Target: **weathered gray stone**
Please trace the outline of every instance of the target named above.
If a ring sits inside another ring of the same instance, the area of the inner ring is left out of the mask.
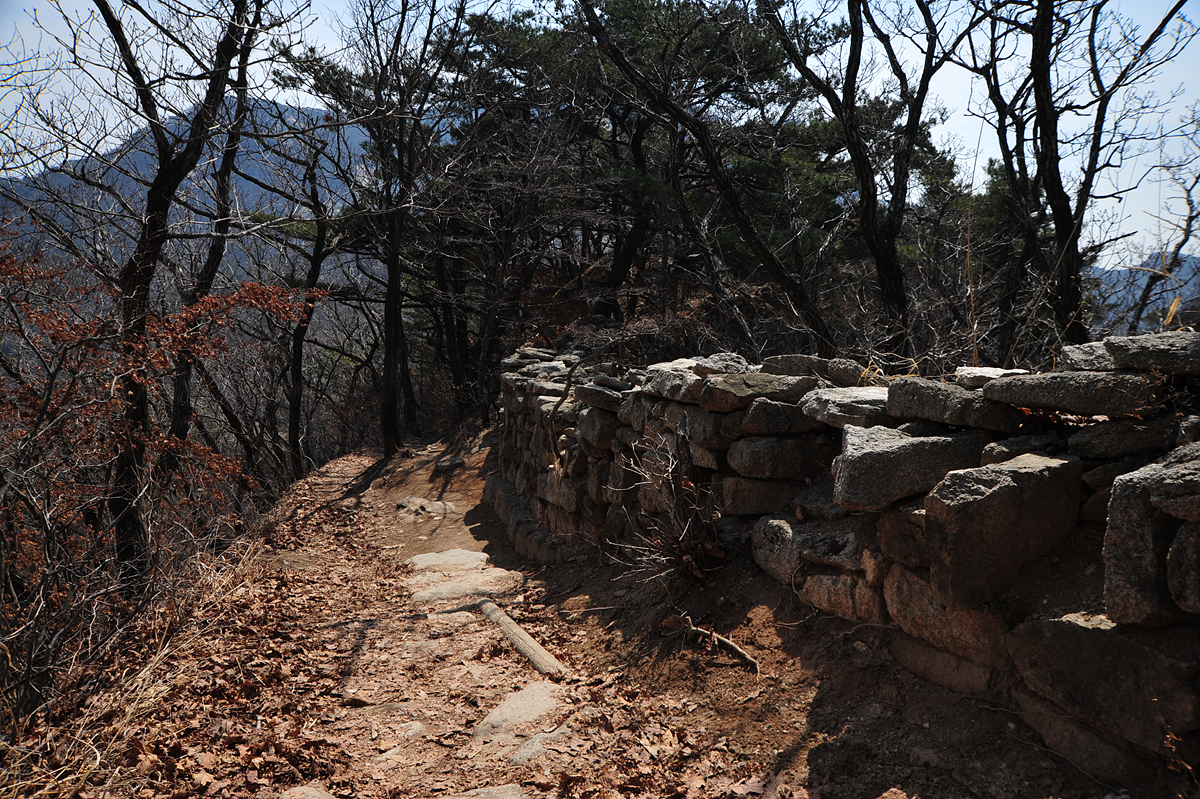
[[[865,543],[874,540],[875,514],[864,514],[831,521],[799,522],[793,517],[780,514],[763,517],[753,529],[751,537],[756,562],[769,574],[784,584],[789,584],[802,561],[854,571],[861,570],[861,554]]]
[[[649,413],[649,407],[652,401],[639,389],[634,389],[624,394],[622,404],[617,413],[619,419],[622,423],[631,427],[638,431],[642,431]]]
[[[834,461],[835,500],[845,508],[858,511],[881,510],[898,500],[927,491],[941,481],[948,471],[978,466],[987,437],[985,433],[973,431],[952,436],[914,438],[886,427],[862,428],[848,425],[844,431],[842,454]]]
[[[1077,768],[1096,779],[1105,782],[1129,785],[1148,784],[1154,773],[1125,744],[1110,740],[1095,730],[1067,716],[1062,708],[1049,701],[1019,688],[1011,691],[1020,713],[1020,719],[1039,734],[1048,749],[1061,755]]]
[[[699,376],[704,377],[715,374],[737,374],[755,371],[756,369],[748,360],[739,354],[730,352],[721,352],[712,355],[696,358],[692,371]]]
[[[795,404],[780,402],[765,398],[758,398],[750,405],[742,426],[741,434],[749,436],[760,435],[792,435],[822,430],[827,427],[824,423],[806,415],[801,407]]]
[[[1008,585],[1021,571],[1059,545],[1075,528],[1082,499],[1081,465],[1077,458],[1061,459],[1029,454],[999,464],[950,472],[926,497],[926,541],[931,556],[931,583],[940,600],[957,607],[978,607]]]
[[[825,379],[838,386],[845,387],[886,386],[886,378],[876,369],[867,367],[847,358],[826,359],[815,356],[794,354],[768,357],[763,362],[762,371],[767,373],[791,375],[814,375]]]
[[[866,367],[853,360],[845,358],[836,358],[830,360],[825,366],[824,377],[835,384],[846,387],[887,386],[887,381],[877,368]]]
[[[928,568],[930,564],[930,553],[925,538],[926,513],[923,500],[882,513],[877,526],[878,541],[883,555],[906,566],[920,568]]]
[[[827,370],[828,360],[814,356],[795,354],[770,356],[763,360],[762,369],[763,373],[799,376],[811,375],[824,376]]]
[[[694,372],[694,368],[697,362],[693,359],[684,358],[673,361],[648,366],[646,378],[642,386],[643,392],[666,399],[693,404],[698,404],[704,378]]]
[[[980,428],[1005,433],[1013,432],[1019,427],[1020,413],[1011,406],[986,399],[979,391],[972,391],[957,385],[915,377],[901,377],[893,380],[888,387],[887,413],[896,418],[925,420],[957,426]]]
[[[1164,452],[1173,446],[1178,430],[1178,416],[1169,414],[1152,420],[1124,419],[1098,423],[1078,431],[1069,438],[1069,452],[1080,457],[1101,459],[1121,457],[1138,453],[1155,451]]]
[[[702,468],[712,470],[721,470],[726,464],[725,459],[721,453],[717,451],[708,449],[698,444],[694,441],[688,441],[689,449],[693,465]]]
[[[1113,481],[1104,546],[1105,580],[1105,597],[1108,614],[1118,624],[1159,625],[1179,619],[1179,611],[1172,600],[1167,581],[1166,565],[1167,553],[1182,522],[1156,506],[1155,499],[1175,479],[1184,484],[1200,475],[1200,444],[1190,444],[1173,451],[1159,461],[1118,477]]]
[[[708,411],[729,412],[749,407],[755,399],[764,398],[782,402],[795,402],[817,386],[819,381],[814,377],[802,377],[757,373],[711,375],[706,379],[700,393],[699,404]]]
[[[993,367],[977,367],[961,366],[956,369],[954,377],[955,383],[965,388],[972,389],[979,388],[994,379],[1025,374],[1029,374],[1028,370],[1018,369],[1005,369]]]
[[[843,518],[849,514],[847,510],[836,503],[833,497],[834,483],[832,475],[826,475],[819,480],[801,490],[792,498],[791,507],[797,519],[801,521],[822,520],[830,520]]]
[[[1060,366],[1067,371],[1095,371],[1099,372],[1114,371],[1118,368],[1113,358],[1102,342],[1090,342],[1080,345],[1064,346],[1061,353]]]
[[[1052,373],[1002,378],[990,382],[981,389],[986,398],[1020,407],[1061,411],[1084,415],[1105,415],[1111,417],[1138,415],[1162,404],[1164,394],[1159,381],[1150,376],[1110,372],[1080,371]]]
[[[896,633],[890,644],[889,651],[901,666],[922,679],[960,694],[971,695],[984,695],[988,690],[993,672],[992,668],[935,647],[903,633]]]
[[[453,549],[434,553],[423,553],[412,557],[407,562],[415,571],[434,571],[444,573],[482,569],[487,566],[490,558],[486,553],[459,549]]]
[[[724,451],[739,437],[739,433],[726,431],[725,426],[728,416],[693,406],[685,406],[685,410],[676,431],[702,447],[713,450]]]
[[[576,424],[576,436],[597,449],[608,450],[612,448],[613,439],[617,431],[622,425],[616,414],[596,407],[589,407],[580,412]]]
[[[536,681],[510,695],[478,723],[473,733],[474,740],[483,743],[495,740],[514,737],[512,730],[518,725],[535,721],[555,711],[564,702],[564,691],[559,685],[545,681]]]
[[[597,374],[592,377],[592,382],[599,386],[613,390],[619,393],[623,393],[632,390],[633,384],[607,374]]]
[[[1200,698],[1195,683],[1197,664],[1173,659],[1121,633],[1105,616],[1086,618],[1075,614],[1061,619],[1025,622],[1010,633],[1007,640],[1016,668],[1029,688],[1075,715],[1111,731],[1149,753],[1164,753],[1163,746],[1168,729],[1177,736],[1200,728]]]
[[[1200,377],[1200,332],[1179,331],[1128,337],[1107,337],[1102,344],[1111,355],[1118,369],[1142,370]]]
[[[574,397],[587,405],[615,413],[620,409],[624,398],[620,393],[611,389],[592,384],[580,384],[573,387]]]
[[[1171,595],[1180,608],[1190,613],[1200,614],[1200,523],[1188,522],[1179,529],[1169,550],[1167,560],[1167,578]]]
[[[555,377],[564,380],[569,367],[560,360],[545,362],[535,362],[522,367],[518,372],[521,376],[556,382]]]
[[[939,601],[928,582],[903,566],[895,565],[888,573],[883,587],[888,611],[895,622],[904,632],[962,657],[993,667],[1004,666],[1009,658],[1005,641],[1006,629],[1000,619],[991,614],[976,610],[956,610],[948,607]]]
[[[1200,441],[1200,416],[1192,415],[1188,415],[1180,418],[1179,423],[1179,429],[1176,442],[1176,446],[1183,446],[1190,443]]]
[[[888,389],[884,387],[816,389],[808,393],[800,404],[806,415],[837,427],[852,425],[860,427],[870,427],[878,425],[893,425],[898,421],[886,413]]]
[[[740,439],[731,446],[727,456],[730,467],[745,477],[765,479],[787,479],[799,481],[825,473],[837,454],[837,445],[829,436],[819,435],[800,437],[767,437],[753,436]]]
[[[786,509],[791,498],[795,494],[798,487],[794,482],[759,480],[739,477],[730,477],[715,483],[716,493],[720,501],[723,515],[760,515],[778,512]]]
[[[1062,439],[1056,436],[1019,436],[988,444],[983,451],[981,459],[981,465],[985,466],[1010,460],[1021,455],[1035,453],[1050,454],[1052,450],[1059,448],[1063,444]]]

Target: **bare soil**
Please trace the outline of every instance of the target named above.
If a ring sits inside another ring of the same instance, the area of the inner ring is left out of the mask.
[[[800,799],[911,799],[915,797],[1138,797],[1092,781],[1063,759],[1045,750],[1012,713],[925,683],[901,669],[887,652],[890,630],[819,615],[758,570],[747,552],[726,552],[725,565],[701,581],[602,564],[599,553],[551,568],[517,558],[493,513],[480,502],[489,452],[478,442],[455,453],[436,443],[388,464],[367,453],[343,457],[296,485],[274,511],[274,521],[235,580],[199,605],[190,626],[140,676],[142,711],[111,722],[118,739],[82,797],[275,797],[291,786],[314,784],[339,797],[446,797],[489,786],[517,785],[526,797],[698,797],[755,796]],[[541,678],[487,619],[472,611],[429,615],[409,602],[407,558],[455,548],[487,552],[496,566],[523,574],[523,585],[495,601],[573,672],[559,681],[567,699],[557,711],[518,731],[520,739],[542,735],[540,751],[517,763],[506,750],[472,736],[478,721],[515,690]],[[684,616],[735,641],[760,662],[760,674],[727,651],[682,635],[677,619]],[[408,497],[453,504],[445,515],[397,507]],[[435,464],[454,454],[466,461],[444,474]]]

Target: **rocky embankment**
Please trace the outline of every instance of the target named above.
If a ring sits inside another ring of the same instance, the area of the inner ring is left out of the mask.
[[[603,362],[586,352],[520,349],[504,363],[498,473],[489,479],[487,493],[519,551],[554,563],[595,545],[632,559],[688,526],[694,536],[729,548],[748,547],[767,578],[791,585],[811,606],[847,619],[896,629],[889,648],[898,666],[959,693],[988,697],[1017,711],[1051,748],[1099,779],[1131,785],[1152,783],[1163,769],[1200,760],[1200,334],[1183,332],[1123,338],[1063,349],[1060,372],[1043,373],[964,367],[940,379],[883,376],[850,360],[791,355],[767,358],[761,366],[727,353],[648,365]]]

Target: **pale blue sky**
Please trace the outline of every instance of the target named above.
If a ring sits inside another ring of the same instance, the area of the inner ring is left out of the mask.
[[[960,162],[961,169],[968,170],[975,161],[978,175],[988,157],[997,151],[988,129],[980,140],[980,121],[966,114],[972,84],[962,74],[954,75],[948,71],[933,88],[950,112],[950,118],[940,133],[969,152]],[[1134,233],[1133,240],[1151,242],[1163,225],[1154,218],[1164,212],[1170,189],[1169,184],[1151,179],[1121,205],[1121,231]],[[1200,42],[1194,42],[1183,56],[1167,66],[1153,88],[1164,96],[1182,85],[1185,94],[1179,102],[1179,113],[1189,104],[1200,101]],[[29,48],[37,47],[38,33],[30,21],[30,12],[36,8],[47,22],[46,13],[54,14],[46,0],[0,0],[0,42],[6,42],[18,34]],[[1152,25],[1171,4],[1168,0],[1123,0],[1116,5],[1123,11],[1134,15],[1136,21],[1145,26]],[[328,3],[315,3],[310,34],[319,41],[330,43],[334,41],[328,25],[344,5],[344,0]],[[1120,174],[1120,179],[1129,182],[1146,170],[1152,160],[1148,155],[1128,165]],[[92,6],[85,0],[63,0],[63,6],[73,13],[88,13]],[[1183,10],[1195,17],[1195,2],[1191,2]],[[1109,263],[1115,265],[1122,260],[1115,250]],[[978,140],[982,142],[977,160],[972,156]]]

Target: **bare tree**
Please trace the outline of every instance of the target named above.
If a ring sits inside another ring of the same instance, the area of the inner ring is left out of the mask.
[[[1062,337],[1074,344],[1088,340],[1082,277],[1087,263],[1113,241],[1090,227],[1097,201],[1119,199],[1135,186],[1107,179],[1149,141],[1174,134],[1159,127],[1169,100],[1154,96],[1147,83],[1166,62],[1181,55],[1197,31],[1180,13],[1187,0],[1174,2],[1149,32],[1143,34],[1104,0],[1039,0],[1028,2],[973,3],[987,23],[972,32],[960,62],[983,81],[987,96],[979,111],[995,130],[1002,171],[1018,213],[1013,216],[1026,239],[1022,254],[1011,266],[1006,305],[1025,280],[1029,265],[1046,285],[1046,299]],[[1044,247],[1041,235],[1051,226],[1052,247]],[[1016,338],[1010,333],[1001,336],[1010,352]]]

